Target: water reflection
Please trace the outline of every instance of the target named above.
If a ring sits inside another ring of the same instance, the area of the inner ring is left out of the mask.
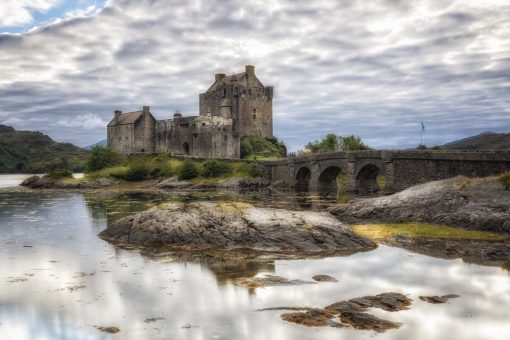
[[[377,335],[378,339],[506,339],[510,337],[510,275],[501,268],[467,264],[461,260],[448,260],[416,254],[402,249],[382,246],[373,251],[350,256],[319,259],[277,260],[244,257],[239,254],[225,255],[219,258],[200,253],[189,257],[171,253],[152,253],[116,248],[95,236],[111,221],[130,212],[138,211],[172,198],[154,195],[134,196],[67,193],[0,192],[0,339],[103,339],[107,337],[93,326],[118,326],[122,331],[112,338],[136,339],[365,339],[374,336],[371,332],[342,329],[316,329],[285,323],[278,316],[280,312],[255,312],[256,309],[275,306],[324,306],[341,300],[388,291],[410,294],[414,301],[411,310],[392,313],[376,310],[374,315],[405,324],[400,329]],[[335,276],[339,282],[297,286],[273,287],[251,290],[231,283],[236,278],[253,276],[259,273],[272,273],[292,279],[308,280],[319,273]],[[319,199],[309,198],[300,203],[286,196],[280,199],[275,195],[257,203],[284,206],[322,204]],[[431,305],[418,300],[418,295],[442,295],[448,293],[458,293],[462,297],[446,305]],[[150,323],[144,321],[149,318],[164,318]],[[13,277],[26,280],[12,281]]]

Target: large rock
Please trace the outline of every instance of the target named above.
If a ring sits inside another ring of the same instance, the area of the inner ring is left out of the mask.
[[[248,248],[258,250],[276,252],[324,253],[350,253],[375,248],[375,243],[355,234],[348,228],[326,213],[316,213],[305,211],[291,211],[280,209],[259,208],[243,203],[194,202],[186,204],[182,203],[166,203],[143,212],[121,219],[102,232],[100,236],[107,240],[126,244],[149,245],[176,245],[219,246],[233,248]]]
[[[436,181],[411,187],[398,193],[388,196],[374,198],[362,199],[346,204],[340,204],[331,208],[330,212],[343,221],[355,222],[360,221],[402,222],[413,221],[450,225],[482,230],[510,232],[510,192],[494,177],[469,179],[465,177],[457,177],[450,179]]]

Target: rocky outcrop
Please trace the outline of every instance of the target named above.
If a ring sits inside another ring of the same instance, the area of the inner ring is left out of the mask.
[[[318,213],[254,207],[250,204],[236,203],[192,202],[194,203],[167,203],[119,220],[100,233],[100,237],[112,242],[147,246],[162,245],[210,247],[245,248],[268,252],[301,253],[325,253],[346,254],[371,249],[376,246],[372,241],[357,235],[327,213]]]
[[[399,328],[402,324],[382,319],[366,312],[371,308],[377,308],[392,312],[408,309],[412,303],[411,299],[404,295],[399,293],[388,292],[372,296],[366,296],[338,302],[334,303],[323,308],[297,307],[284,307],[268,308],[260,310],[292,310],[292,312],[282,314],[281,317],[285,321],[304,325],[310,327],[322,327],[326,326],[338,328],[350,328],[382,332],[390,329]]]
[[[417,221],[463,227],[473,229],[510,232],[510,193],[495,177],[479,178],[472,179],[464,177],[457,177],[451,179],[436,181],[414,186],[398,193],[388,196],[356,200],[347,204],[340,204],[331,208],[330,212],[345,222],[367,221],[398,222]]]
[[[60,180],[57,180],[47,176],[42,176],[42,177],[34,175],[24,180],[20,185],[23,186],[36,189],[93,189],[107,187],[115,185],[120,182],[110,179],[106,178],[101,178],[94,181],[86,182],[68,182]]]

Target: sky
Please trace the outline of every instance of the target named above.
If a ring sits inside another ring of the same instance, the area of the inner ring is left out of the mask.
[[[24,130],[39,130],[58,140],[85,146],[105,138],[107,124],[116,109],[132,111],[148,104],[157,119],[170,118],[177,108],[185,115],[196,115],[198,111],[198,95],[212,84],[215,73],[243,72],[245,64],[255,65],[255,73],[264,84],[274,86],[275,96],[273,100],[274,132],[292,151],[331,132],[343,135],[357,134],[373,148],[396,148],[413,147],[420,143],[421,122],[425,124],[424,143],[433,146],[486,131],[510,132],[510,0],[415,0],[411,1],[385,0],[186,0],[1,0],[0,8],[0,123]]]

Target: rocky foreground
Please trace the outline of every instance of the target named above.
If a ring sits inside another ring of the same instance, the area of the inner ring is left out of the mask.
[[[381,197],[356,200],[347,204],[339,204],[330,208],[330,212],[343,221],[353,222],[362,221],[395,222],[402,222],[415,221],[463,227],[471,229],[486,230],[510,233],[510,192],[494,177],[472,179],[463,177],[457,177],[450,179],[436,181],[411,187],[403,191],[392,195]]]
[[[99,235],[104,239],[116,243],[149,246],[158,245],[245,248],[261,251],[291,253],[341,253],[348,254],[371,249],[377,246],[373,242],[356,234],[327,213],[318,213],[299,211],[291,211],[280,209],[260,208],[244,203],[227,203],[195,202],[186,204],[182,203],[167,203],[122,219],[111,225]]]

